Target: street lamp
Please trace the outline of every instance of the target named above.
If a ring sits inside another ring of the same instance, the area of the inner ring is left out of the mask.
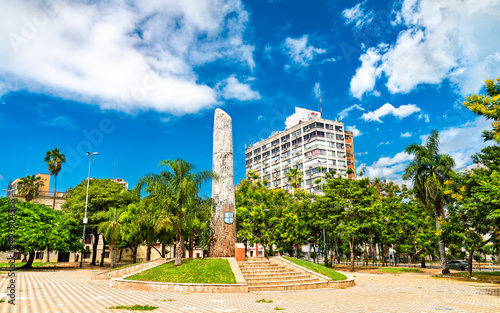
[[[6,191],[8,193],[10,201],[11,199],[12,201],[12,194],[15,189],[3,189],[3,191]]]
[[[80,263],[80,268],[82,268],[83,262],[84,251],[85,241],[85,230],[87,222],[87,213],[88,199],[88,195],[89,185],[90,175],[91,159],[92,155],[96,155],[99,153],[95,152],[89,152],[85,153],[89,156],[89,166],[87,184],[86,198],[84,215],[83,222],[83,227],[82,246],[82,251]]]

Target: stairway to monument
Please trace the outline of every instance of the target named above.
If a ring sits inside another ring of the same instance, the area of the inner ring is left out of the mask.
[[[301,273],[301,272],[292,270],[266,260],[261,261],[252,261],[238,262],[241,271],[248,285],[248,292],[263,291],[294,290],[301,290],[325,288],[328,288],[328,283],[315,276]]]

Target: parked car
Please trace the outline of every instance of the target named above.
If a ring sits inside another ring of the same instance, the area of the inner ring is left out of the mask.
[[[449,268],[450,269],[461,270],[463,271],[468,270],[468,263],[464,261],[460,260],[452,260],[447,263]]]

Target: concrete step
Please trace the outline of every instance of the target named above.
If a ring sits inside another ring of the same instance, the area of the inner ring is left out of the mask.
[[[270,261],[266,260],[267,261],[250,261],[238,262],[239,265],[244,264],[271,264]]]
[[[328,287],[328,283],[324,282],[314,282],[310,283],[294,284],[279,285],[275,285],[255,286],[249,286],[248,288],[249,292],[270,291],[293,290],[304,290],[315,289],[326,288]]]
[[[305,278],[305,279],[285,280],[272,280],[255,282],[251,282],[247,281],[248,286],[260,286],[277,285],[281,285],[300,284],[318,282],[319,282],[319,279],[315,278]]]
[[[262,269],[260,270],[254,270],[256,271],[250,270],[243,270],[241,271],[244,276],[247,274],[277,274],[291,271],[287,269]]]
[[[245,263],[241,264],[237,264],[241,267],[255,267],[274,266],[272,267],[277,266],[279,265],[275,263],[260,263],[254,264]]]
[[[287,275],[289,276],[275,275],[277,276],[267,277],[245,277],[245,280],[248,282],[257,282],[261,281],[278,280],[293,280],[310,278],[312,276],[308,275]]]
[[[248,271],[253,270],[257,270],[274,269],[282,269],[285,267],[275,266],[259,266],[249,267],[245,266],[245,267],[240,266],[240,270],[244,270]]]
[[[245,279],[245,280],[253,278],[273,278],[289,276],[299,276],[304,275],[299,272],[298,272],[288,271],[290,272],[274,273],[275,274],[271,273],[258,274],[260,273],[245,274],[243,275]]]

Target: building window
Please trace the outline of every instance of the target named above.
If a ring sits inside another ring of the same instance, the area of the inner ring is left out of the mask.
[[[280,148],[278,147],[276,148],[275,148],[271,150],[271,154],[275,154],[279,152],[280,150]]]
[[[290,139],[290,135],[288,133],[288,135],[281,137],[281,141],[282,143],[287,140]]]
[[[302,137],[300,137],[292,141],[292,144],[293,146],[298,144],[302,142]]]
[[[297,137],[295,136],[301,135],[301,129],[298,130],[293,132],[292,133],[292,137]]]
[[[269,157],[270,155],[270,151],[266,151],[268,152],[264,152],[262,155],[263,158]]]
[[[252,156],[252,152],[246,153],[246,156],[244,157],[248,158]]]
[[[271,142],[271,146],[274,146],[280,143],[279,139],[278,139],[276,140],[275,140]]]
[[[254,150],[253,153],[253,154],[257,154],[261,152],[261,148],[258,148]]]

